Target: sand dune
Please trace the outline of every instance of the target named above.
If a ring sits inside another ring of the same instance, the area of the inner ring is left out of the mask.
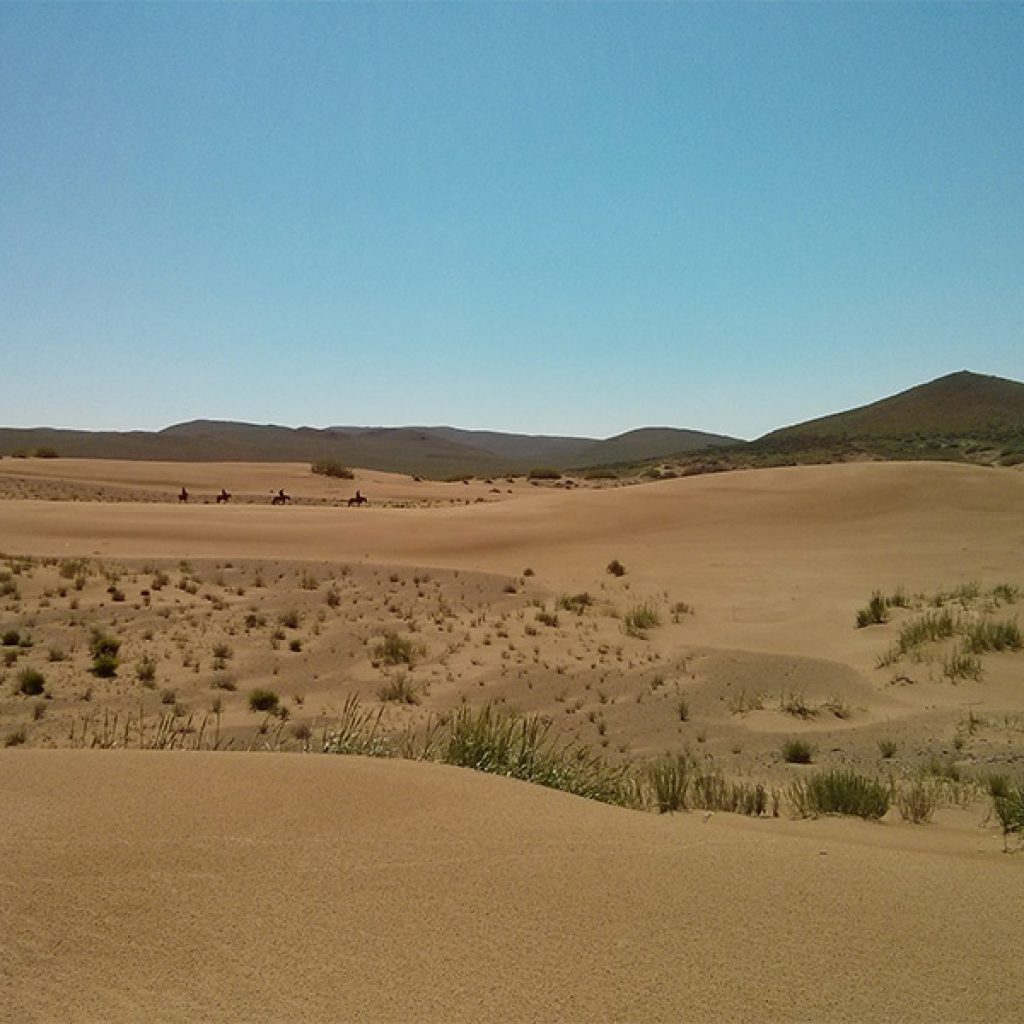
[[[932,827],[926,852],[891,829],[839,822],[752,822],[728,815],[659,817],[610,808],[523,784],[439,766],[330,757],[27,751],[0,755],[0,792],[4,987],[1,1016],[9,1021],[360,1021],[1011,1021],[1019,1015],[1011,961],[1024,907],[1018,859],[980,854],[977,836],[953,824]]]
[[[980,805],[941,811],[934,825],[745,819],[727,814],[656,817],[443,766],[322,756],[12,749],[0,751],[0,1021],[240,1020],[507,1021],[1008,1021],[1019,1016],[1010,959],[1024,908],[1020,854],[1006,856]],[[412,627],[426,654],[412,676],[424,685],[425,705],[389,711],[405,723],[432,711],[493,698],[550,715],[571,734],[623,758],[696,747],[729,770],[784,782],[793,769],[778,758],[780,736],[809,735],[829,758],[878,770],[878,737],[898,737],[906,772],[932,754],[950,758],[967,711],[986,721],[958,750],[968,773],[1017,764],[1024,751],[1007,715],[1024,723],[1019,654],[986,655],[984,680],[953,685],[927,663],[880,672],[875,663],[896,626],[854,629],[853,615],[875,589],[930,592],[970,581],[1024,583],[1024,473],[942,464],[864,464],[752,471],[603,490],[566,491],[518,484],[478,503],[461,484],[436,484],[436,507],[346,509],[315,503],[327,483],[295,470],[299,506],[0,500],[0,549],[9,555],[91,556],[116,565],[128,600],[109,604],[107,579],[96,570],[78,591],[46,565],[19,576],[20,597],[5,599],[3,624],[29,628],[38,642],[12,661],[39,664],[55,693],[33,724],[27,697],[3,694],[0,712],[53,743],[79,715],[158,699],[126,673],[108,683],[89,677],[82,631],[93,621],[115,625],[131,658],[151,650],[178,695],[199,707],[212,693],[205,669],[216,641],[230,641],[240,683],[303,690],[292,713],[328,716],[350,692],[372,698],[385,674],[371,661],[374,630]],[[61,488],[60,469],[80,474],[74,486],[108,485],[168,494],[174,466],[35,463]],[[800,720],[775,706],[737,712],[735,698],[759,688],[841,698],[852,714]],[[203,585],[150,591],[143,559],[202,559]],[[587,590],[594,609],[541,629],[532,616],[557,595]],[[266,640],[286,602],[315,624],[292,651]],[[648,598],[664,611],[663,625],[638,638],[622,635],[623,609]],[[255,493],[268,487],[267,467],[245,465],[202,482]],[[240,735],[255,728],[241,691],[224,718]],[[372,486],[400,500],[420,484],[383,475]],[[45,662],[49,642],[68,644],[65,661]],[[613,557],[629,569],[620,579],[604,571]],[[694,610],[672,620],[666,610],[683,600]],[[687,723],[674,710],[681,695],[692,705]],[[264,627],[241,627],[243,615],[258,612]],[[329,580],[340,601],[324,605]],[[302,565],[317,578],[302,590]]]

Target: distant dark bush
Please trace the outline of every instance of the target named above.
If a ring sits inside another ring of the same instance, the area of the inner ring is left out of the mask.
[[[35,449],[32,453],[33,457],[50,459],[55,458],[59,458],[59,453],[54,448],[47,446],[43,446]]]
[[[250,692],[248,699],[250,710],[255,711],[271,713],[276,712],[279,706],[280,700],[279,696],[273,691],[264,689],[256,689]]]
[[[334,460],[324,460],[312,463],[311,470],[314,474],[341,479],[354,479],[354,474],[352,470],[340,463]]]
[[[28,696],[38,696],[44,694],[45,684],[44,676],[37,670],[32,668],[26,668],[19,674],[18,681],[18,692],[23,695]]]
[[[584,479],[589,481],[593,480],[619,479],[619,475],[616,471],[609,469],[603,469],[598,468],[589,470],[584,473]]]
[[[528,477],[529,480],[556,480],[562,478],[562,473],[556,469],[548,467],[542,467],[529,470]]]
[[[606,571],[610,574],[617,577],[625,576],[626,570],[623,564],[617,559],[613,559],[607,564]]]
[[[783,758],[787,763],[802,764],[809,764],[813,757],[813,747],[807,741],[800,739],[790,739],[783,744],[782,751]]]
[[[19,645],[20,641],[20,633],[16,630],[6,630],[2,635],[0,642],[4,646],[14,647]]]

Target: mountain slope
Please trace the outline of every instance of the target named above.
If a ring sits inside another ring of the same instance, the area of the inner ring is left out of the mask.
[[[826,439],[887,438],[921,436],[953,436],[997,440],[1014,437],[1024,431],[1024,384],[1002,378],[960,371],[865,406],[808,421],[772,432],[757,440],[754,445],[769,445],[776,442],[818,442]]]

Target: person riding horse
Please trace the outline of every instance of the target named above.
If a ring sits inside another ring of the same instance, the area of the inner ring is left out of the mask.
[[[220,493],[216,497],[216,503],[228,503],[231,498],[231,494],[225,490],[227,489],[222,488]]]
[[[368,503],[368,499],[362,495],[360,490],[357,490],[355,496],[348,500],[348,506],[351,507],[354,505],[357,507]]]
[[[189,501],[189,494],[186,488],[183,486],[178,496],[179,502],[186,503]]]
[[[272,505],[283,505],[291,502],[291,497],[285,493],[283,489],[279,489],[276,495],[272,496]]]

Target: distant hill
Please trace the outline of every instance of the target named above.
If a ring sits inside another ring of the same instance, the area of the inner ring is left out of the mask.
[[[490,475],[548,467],[564,470],[629,458],[655,458],[667,451],[689,451],[709,446],[736,444],[733,438],[673,428],[648,428],[605,439],[512,434],[441,427],[357,427],[299,428],[206,420],[197,420],[172,426],[157,432],[94,432],[40,428],[0,428],[0,455],[25,454],[48,450],[61,456],[179,461],[314,461],[332,459],[354,467],[393,471],[438,478],[465,474]]]
[[[917,439],[968,438],[977,441],[1009,441],[1024,435],[1024,384],[1002,378],[961,371],[915,387],[871,404],[773,431],[753,443],[758,448],[814,444],[839,440]]]

